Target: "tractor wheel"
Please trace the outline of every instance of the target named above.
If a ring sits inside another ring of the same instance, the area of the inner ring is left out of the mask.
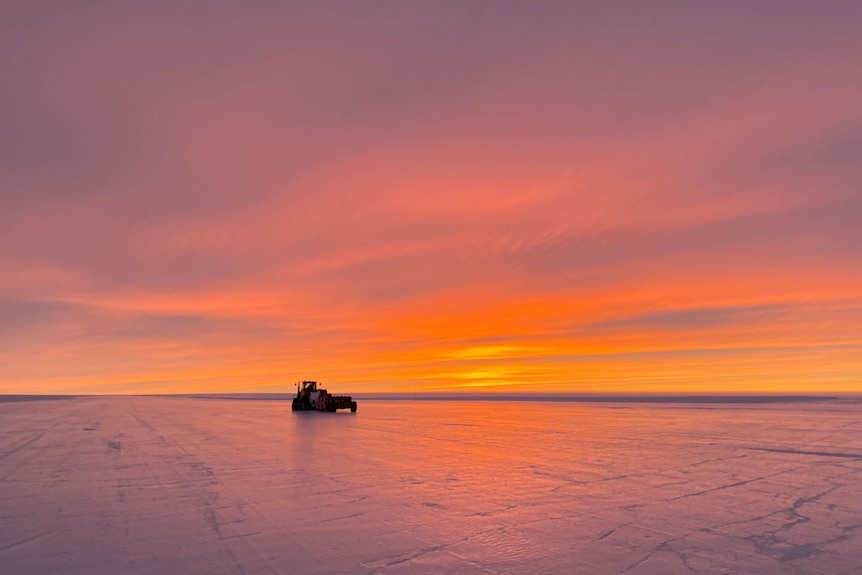
[[[357,411],[357,402],[355,401],[351,401],[350,407],[350,411],[354,413]]]
[[[294,411],[299,410],[299,402],[298,398],[293,398],[292,403],[292,410]]]

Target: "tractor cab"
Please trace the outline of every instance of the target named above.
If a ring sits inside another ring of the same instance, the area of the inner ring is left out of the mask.
[[[321,391],[324,391],[318,389],[316,381],[304,380],[296,384],[297,388],[297,393],[296,400],[302,404],[307,410],[315,406]]]

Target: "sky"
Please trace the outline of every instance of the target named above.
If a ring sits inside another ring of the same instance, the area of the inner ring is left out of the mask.
[[[101,393],[290,392],[298,379],[315,379],[340,392],[862,392],[862,3],[848,1],[798,2],[356,1],[0,2],[0,393]]]

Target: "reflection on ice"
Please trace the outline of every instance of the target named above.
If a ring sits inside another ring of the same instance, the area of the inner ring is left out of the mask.
[[[858,404],[845,401],[751,405],[684,405],[407,401],[365,401],[357,414],[292,413],[289,401],[122,397],[0,403],[0,563],[3,573],[358,573],[656,573],[858,573],[862,555],[862,421]]]

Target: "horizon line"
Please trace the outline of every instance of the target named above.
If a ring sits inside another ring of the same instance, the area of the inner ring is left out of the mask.
[[[830,393],[826,394],[813,392],[790,393],[774,392],[735,393],[717,392],[604,392],[534,393],[525,394],[485,392],[480,393],[458,392],[367,392],[350,395],[358,400],[371,401],[508,401],[586,403],[729,403],[789,403],[855,400],[862,401],[862,393]],[[291,400],[296,394],[289,392],[199,392],[191,393],[109,394],[0,394],[0,403],[8,402],[110,397],[153,397],[203,399],[275,401]]]

